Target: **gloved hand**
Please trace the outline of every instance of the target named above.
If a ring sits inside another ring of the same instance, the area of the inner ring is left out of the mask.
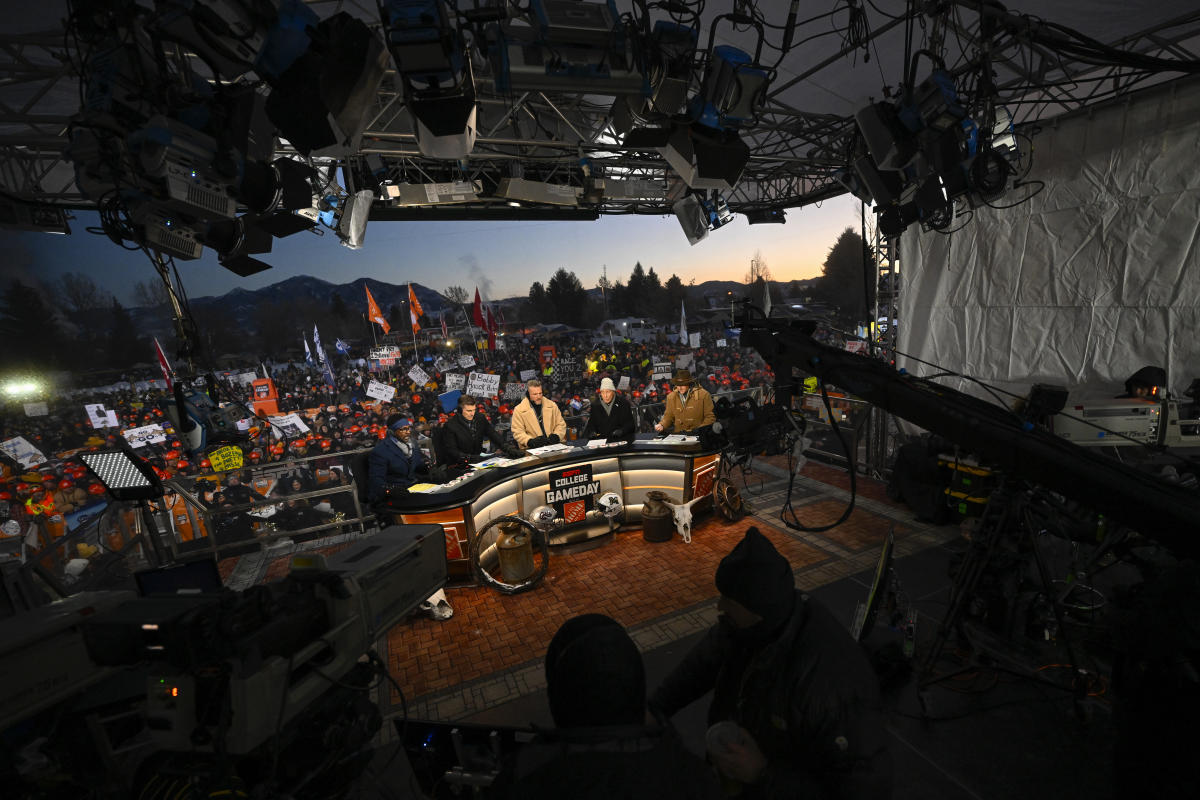
[[[547,438],[549,444],[558,444],[561,440],[557,434],[550,434]]]
[[[503,449],[504,454],[508,457],[513,459],[520,458],[522,454],[521,450],[514,445],[506,445]]]
[[[429,465],[423,462],[415,468],[415,473],[418,475],[428,475],[430,471]]]
[[[534,437],[528,440],[526,449],[530,449],[545,446],[550,443],[549,437],[543,436]]]

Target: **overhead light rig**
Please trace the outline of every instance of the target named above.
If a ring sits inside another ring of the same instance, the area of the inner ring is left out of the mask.
[[[209,245],[240,275],[259,269],[272,239],[306,223],[330,225],[350,247],[361,243],[366,220],[419,217],[437,219],[543,214],[550,218],[638,213],[666,215],[685,197],[724,206],[757,222],[779,222],[786,211],[852,191],[876,205],[883,227],[896,233],[910,223],[946,231],[975,205],[1015,202],[1031,189],[1013,190],[1028,161],[1022,139],[1039,119],[1197,70],[1200,10],[1146,27],[1116,42],[1096,42],[1060,25],[1009,11],[995,1],[910,4],[846,0],[809,19],[769,19],[752,3],[709,9],[689,0],[533,0],[524,8],[490,0],[456,4],[440,0],[380,0],[377,14],[335,14],[297,0],[138,0],[72,0],[66,63],[53,60],[64,40],[58,35],[0,37],[0,56],[51,99],[74,76],[81,84],[82,107],[45,113],[36,104],[9,118],[0,142],[0,188],[10,201],[42,208],[99,208],[111,239],[185,258]],[[896,82],[851,115],[816,114],[788,103],[795,84],[828,78],[850,61],[869,59]],[[840,43],[830,57],[808,58],[813,41]]]

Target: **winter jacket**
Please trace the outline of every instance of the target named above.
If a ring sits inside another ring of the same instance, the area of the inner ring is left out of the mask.
[[[725,628],[715,625],[672,672],[650,698],[650,706],[669,716],[713,689],[708,724],[731,718],[750,733],[769,763],[760,783],[746,788],[748,798],[818,798],[822,800],[886,800],[892,796],[892,763],[886,746],[877,679],[859,646],[825,607],[797,590],[791,617],[775,639],[753,651],[744,646]]]
[[[411,453],[407,456],[402,452],[393,437],[389,434],[387,438],[380,441],[368,455],[368,498],[371,503],[378,503],[385,499],[388,486],[406,488],[417,482],[417,471],[423,469],[425,465],[423,454],[414,440],[410,439]]]
[[[556,404],[544,396],[542,402],[542,420],[540,425],[535,410],[526,395],[513,411],[511,421],[512,433],[520,448],[526,449],[530,439],[556,434],[561,442],[566,439],[566,423]]]
[[[619,394],[614,395],[611,411],[606,411],[598,393],[591,398],[590,414],[582,435],[583,439],[603,438],[616,441],[632,439],[636,429],[631,406],[627,400]]]
[[[664,429],[679,433],[690,433],[703,426],[712,425],[715,421],[713,401],[708,391],[694,384],[689,391],[686,400],[682,400],[678,392],[672,391],[667,397],[664,415],[660,422]]]
[[[468,421],[459,413],[446,422],[443,428],[441,447],[444,451],[441,455],[446,459],[447,463],[460,463],[475,459],[481,451],[482,442],[485,438],[489,440],[498,448],[506,447],[503,437],[494,430],[489,420],[478,410],[472,420]]]

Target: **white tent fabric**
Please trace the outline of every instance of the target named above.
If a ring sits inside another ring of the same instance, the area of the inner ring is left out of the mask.
[[[1117,394],[1127,377],[1145,364],[1166,367],[1171,390],[1178,393],[1200,374],[1200,171],[1200,81],[1190,80],[1145,91],[1122,101],[1061,118],[1034,139],[1032,178],[1046,182],[1045,189],[1026,204],[1007,209],[981,208],[961,231],[946,236],[912,227],[902,236],[899,263],[903,279],[898,349],[913,356],[1022,394],[1036,381],[1064,385],[1080,394]],[[897,362],[916,374],[931,374],[933,369],[902,357]],[[978,395],[979,388],[965,381],[955,387]],[[995,203],[1011,202],[1012,192]]]

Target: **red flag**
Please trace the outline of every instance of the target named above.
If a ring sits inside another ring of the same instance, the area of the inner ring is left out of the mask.
[[[496,340],[497,326],[490,307],[487,310],[486,328],[488,336],[488,349],[492,350],[496,350]]]
[[[155,336],[154,343],[157,359],[167,385],[168,390],[173,390],[173,381],[171,375],[171,370],[164,352]]]
[[[368,316],[370,320],[380,325],[386,335],[390,331],[390,325],[382,313],[374,298],[368,287],[364,286],[368,304]]]
[[[409,296],[410,314],[412,329],[414,334],[420,330],[420,326],[417,319],[424,314],[423,310],[416,296],[411,284],[409,284]]]
[[[483,313],[483,308],[478,288],[476,288],[473,315],[473,320],[476,326],[484,329],[486,326]]]

